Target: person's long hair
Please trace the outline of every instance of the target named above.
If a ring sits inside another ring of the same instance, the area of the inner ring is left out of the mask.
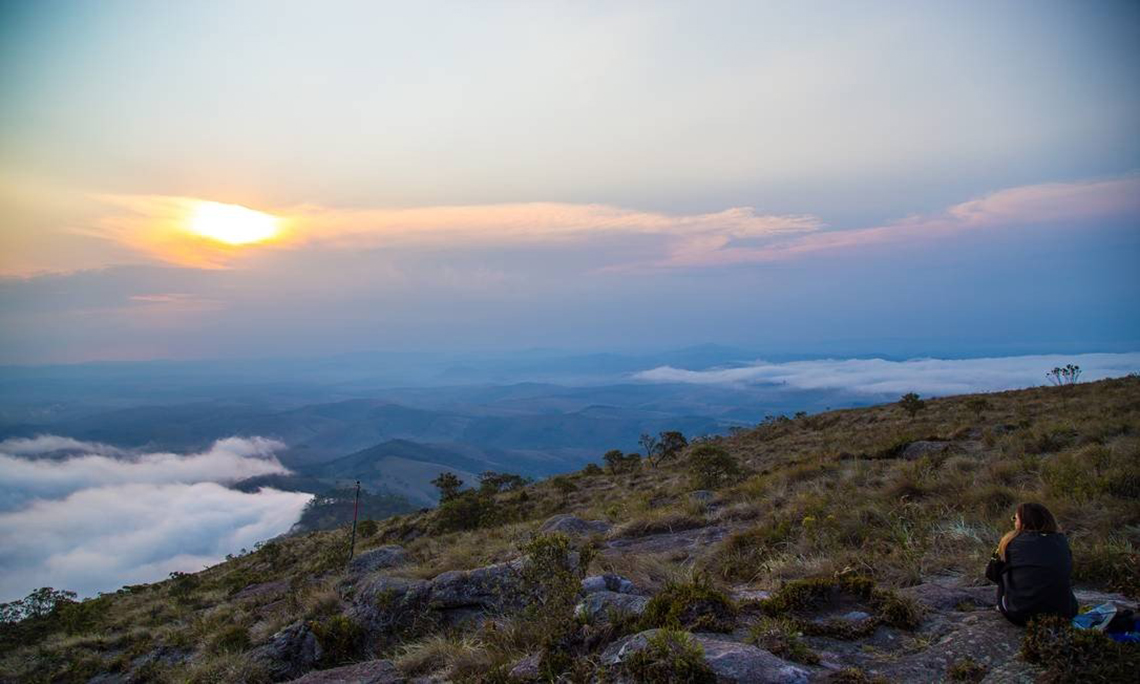
[[[1002,560],[1006,560],[1006,550],[1010,542],[1023,532],[1057,533],[1059,529],[1056,520],[1052,514],[1044,505],[1037,503],[1020,503],[1015,511],[1020,522],[1020,527],[1010,531],[1001,538],[997,551],[999,556]]]

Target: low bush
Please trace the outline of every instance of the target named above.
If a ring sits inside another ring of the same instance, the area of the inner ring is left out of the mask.
[[[967,682],[974,683],[981,682],[985,677],[989,669],[984,665],[967,656],[957,661],[950,666],[947,671],[947,676],[949,680],[956,682]]]
[[[717,677],[705,661],[703,649],[689,634],[679,631],[664,629],[649,638],[645,647],[626,658],[619,667],[621,674],[636,684],[715,684]]]
[[[351,662],[360,657],[363,649],[364,630],[352,619],[344,615],[335,615],[324,620],[311,622],[310,626],[322,650],[322,665],[329,667],[341,665]]]
[[[717,589],[701,574],[688,581],[668,583],[665,588],[653,597],[646,606],[641,619],[643,629],[659,628],[682,629],[693,631],[728,632],[734,628],[737,609],[735,605],[724,593]]]
[[[795,621],[785,618],[763,617],[761,622],[751,628],[748,642],[784,659],[803,664],[814,665],[819,664],[821,658],[802,641],[799,627]]]
[[[743,479],[745,472],[735,457],[722,447],[711,444],[701,444],[691,450],[688,456],[688,467],[692,485],[698,489],[717,489],[721,487],[736,483]]]
[[[762,572],[764,562],[786,544],[793,534],[791,522],[786,521],[772,521],[768,523],[728,536],[711,555],[704,567],[717,578],[728,581],[750,581]]]
[[[1140,645],[1117,642],[1099,631],[1075,629],[1068,619],[1055,616],[1041,616],[1030,621],[1021,645],[1021,655],[1028,662],[1036,664],[1045,669],[1044,682],[1113,682],[1134,681],[1135,674],[1140,671]]]

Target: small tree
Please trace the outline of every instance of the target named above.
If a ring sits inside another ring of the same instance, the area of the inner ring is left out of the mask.
[[[358,527],[358,532],[362,539],[366,539],[372,537],[378,532],[379,526],[376,520],[368,519],[361,522]]]
[[[715,489],[739,480],[744,473],[736,458],[727,451],[721,447],[710,444],[702,444],[690,451],[688,463],[693,486],[698,489]]]
[[[920,411],[924,410],[926,406],[924,400],[920,399],[919,395],[913,392],[911,392],[902,396],[898,403],[909,415],[913,420]]]
[[[614,449],[607,452],[603,457],[611,473],[627,472],[637,468],[641,459],[640,455],[632,453],[628,454],[624,454],[619,450]]]
[[[1082,372],[1079,366],[1072,364],[1068,364],[1063,367],[1056,367],[1045,374],[1050,383],[1056,386],[1061,386],[1072,385],[1077,383]]]
[[[529,481],[525,478],[515,474],[505,473],[499,473],[492,471],[486,471],[479,475],[480,485],[480,492],[484,494],[494,494],[506,491],[513,491],[523,487]]]
[[[645,451],[646,459],[653,463],[655,455],[657,454],[660,448],[659,439],[647,433],[641,433],[639,440],[639,444]]]
[[[680,452],[688,446],[688,442],[684,436],[680,431],[666,431],[660,433],[657,448],[658,462],[676,457]]]
[[[440,504],[445,503],[457,497],[464,482],[453,473],[444,471],[438,477],[432,480],[431,484],[435,486],[440,492]]]
[[[966,401],[966,407],[974,413],[976,418],[980,420],[984,412],[992,408],[988,401],[985,397],[972,397]]]

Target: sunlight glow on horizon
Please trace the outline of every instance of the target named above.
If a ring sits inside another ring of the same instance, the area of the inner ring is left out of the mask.
[[[225,204],[207,201],[202,201],[195,207],[189,220],[188,229],[196,235],[234,246],[239,246],[266,241],[279,235],[278,217],[237,205]]]

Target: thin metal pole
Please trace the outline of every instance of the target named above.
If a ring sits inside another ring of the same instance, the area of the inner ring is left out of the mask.
[[[356,488],[354,508],[354,514],[351,537],[349,562],[351,561],[354,555],[356,529],[359,506],[360,486],[360,482],[356,480]]]

